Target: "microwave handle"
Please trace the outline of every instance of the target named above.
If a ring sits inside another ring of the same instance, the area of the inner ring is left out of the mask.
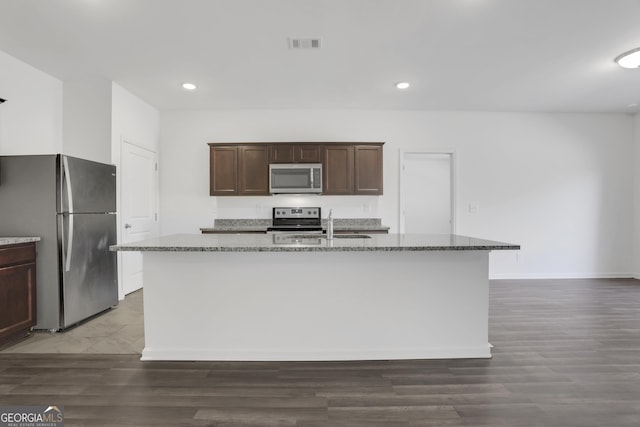
[[[314,169],[313,167],[309,168],[310,178],[311,189],[312,188],[314,188],[314,175],[313,171]]]

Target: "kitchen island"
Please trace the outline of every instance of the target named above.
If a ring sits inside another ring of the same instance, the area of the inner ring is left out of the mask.
[[[487,358],[491,356],[488,340],[488,260],[490,250],[519,250],[517,245],[455,235],[413,235],[395,234],[353,235],[329,240],[317,235],[263,234],[220,234],[188,235],[168,236],[112,247],[112,250],[142,251],[144,267],[145,346],[141,360],[348,360],[453,358]]]

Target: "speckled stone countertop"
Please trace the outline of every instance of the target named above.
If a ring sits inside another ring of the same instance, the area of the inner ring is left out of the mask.
[[[42,239],[39,237],[0,237],[0,246],[5,246],[9,245],[25,243],[34,242],[40,241]]]
[[[203,232],[266,232],[266,229],[272,225],[272,219],[214,219],[214,227],[204,227],[199,229]]]
[[[240,233],[247,232],[266,232],[266,229],[272,225],[272,219],[214,219],[214,227],[206,227],[200,228],[201,232],[208,233],[222,232],[229,233],[236,232]],[[381,225],[381,218],[334,218],[334,231],[341,231],[357,230],[361,231],[388,231],[389,227]],[[322,219],[322,225],[326,229],[326,219]]]
[[[126,244],[111,246],[111,251],[159,251],[182,252],[186,251],[203,252],[312,252],[335,251],[458,251],[489,250],[518,250],[521,246],[511,244],[458,235],[395,234],[373,234],[368,238],[336,238],[328,241],[325,236],[309,234],[302,235],[288,234],[177,234]]]

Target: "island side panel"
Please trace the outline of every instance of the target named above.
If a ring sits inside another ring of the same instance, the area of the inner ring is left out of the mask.
[[[145,345],[142,360],[364,360],[387,359],[490,358],[488,339],[488,251],[385,251],[355,252],[143,252],[145,285],[144,296],[145,324]]]

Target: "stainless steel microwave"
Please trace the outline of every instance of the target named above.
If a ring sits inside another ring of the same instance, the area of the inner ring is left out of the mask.
[[[272,194],[285,194],[322,193],[322,164],[317,163],[301,164],[269,164],[269,189]]]

